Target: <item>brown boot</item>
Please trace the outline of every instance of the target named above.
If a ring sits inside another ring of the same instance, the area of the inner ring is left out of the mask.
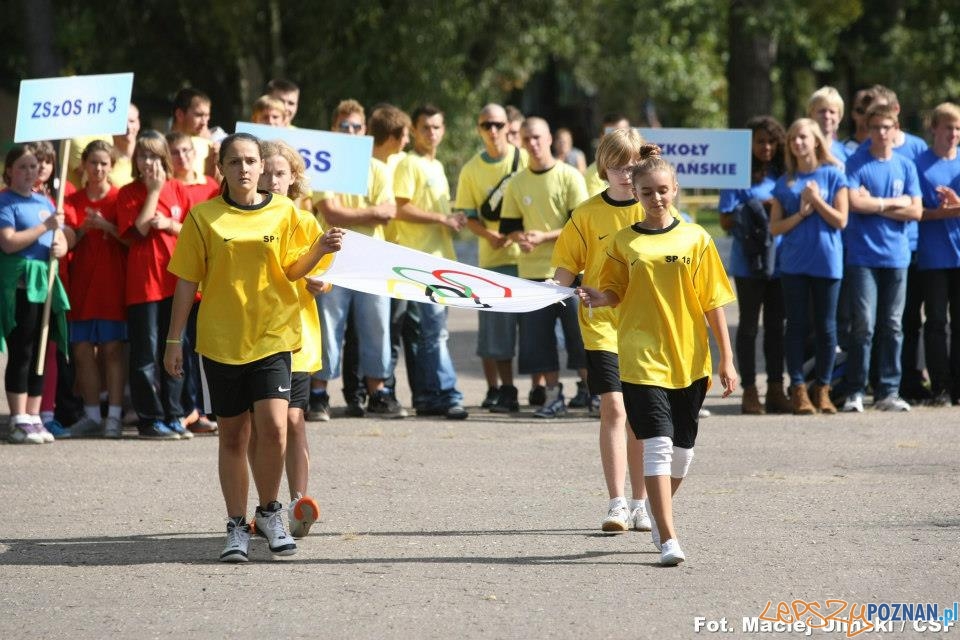
[[[743,391],[741,409],[743,415],[761,415],[765,413],[764,409],[760,402],[757,388],[755,385],[743,386]]]
[[[830,385],[825,385],[816,384],[812,387],[813,395],[812,402],[819,412],[826,414],[837,414],[837,409],[830,399]]]
[[[811,415],[816,413],[815,406],[811,403],[806,386],[805,384],[799,384],[789,387],[793,415]]]
[[[768,387],[765,400],[766,410],[767,414],[789,414],[793,412],[793,407],[789,399],[785,393],[781,382],[773,383],[768,383]]]

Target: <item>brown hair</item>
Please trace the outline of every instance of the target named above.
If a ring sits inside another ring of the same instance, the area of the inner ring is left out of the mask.
[[[371,115],[368,125],[368,133],[373,136],[375,145],[381,145],[391,138],[401,138],[403,134],[403,128],[412,129],[412,124],[410,118],[404,111],[392,105],[386,105],[376,108]]]
[[[81,156],[81,161],[85,163],[91,154],[98,152],[106,152],[110,158],[111,166],[115,164],[117,160],[117,152],[113,145],[103,140],[93,140],[83,149]]]
[[[148,152],[160,158],[165,172],[168,176],[172,176],[173,172],[171,155],[165,137],[156,130],[148,129],[140,132],[136,142],[133,158],[132,174],[135,180],[141,180],[141,176],[137,162],[138,155],[144,152]]]
[[[656,172],[661,171],[669,172],[676,181],[676,171],[674,166],[661,156],[661,146],[647,142],[640,147],[640,160],[633,170],[632,181],[635,186],[637,178]]]

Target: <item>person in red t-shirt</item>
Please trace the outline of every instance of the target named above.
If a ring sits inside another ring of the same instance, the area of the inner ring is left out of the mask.
[[[185,415],[183,422],[185,427],[194,433],[214,433],[217,429],[216,423],[208,418],[204,411],[201,384],[199,358],[194,349],[196,342],[196,322],[199,308],[200,294],[198,293],[189,317],[183,343],[184,357],[184,366],[182,404]],[[166,134],[166,140],[170,149],[173,169],[173,177],[184,185],[190,197],[192,206],[218,196],[220,192],[220,184],[211,176],[198,174],[194,168],[196,151],[192,137],[182,132],[173,131]]]
[[[118,235],[116,207],[118,189],[107,180],[117,155],[113,146],[101,139],[89,143],[80,156],[87,186],[64,199],[65,224],[76,231],[77,241],[73,248],[69,267],[68,294],[71,302],[70,321],[70,337],[76,369],[78,387],[83,400],[88,435],[96,431],[110,438],[122,437],[122,405],[125,380],[123,361],[123,342],[127,339],[126,310],[124,295],[126,250]],[[108,415],[101,421],[100,394],[103,382],[107,383]]]
[[[134,181],[120,189],[117,200],[117,224],[120,237],[129,242],[125,292],[130,353],[129,377],[132,401],[139,418],[139,433],[142,438],[163,439],[191,438],[192,434],[185,430],[180,421],[184,414],[181,402],[182,380],[169,375],[161,366],[176,279],[167,269],[183,220],[192,205],[184,185],[172,178],[173,169],[169,149],[163,135],[153,130],[145,130],[138,138],[134,154]]]
[[[174,178],[185,186],[192,204],[197,204],[217,196],[220,192],[220,184],[211,176],[198,174],[194,167],[196,152],[191,136],[181,132],[168,132],[165,137],[170,151]]]

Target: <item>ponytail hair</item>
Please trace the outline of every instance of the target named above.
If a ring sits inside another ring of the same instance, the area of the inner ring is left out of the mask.
[[[646,143],[641,146],[639,155],[640,159],[633,171],[632,178],[634,185],[639,177],[660,171],[665,171],[673,176],[674,181],[676,181],[676,171],[674,166],[662,157],[662,151],[659,145],[651,143]]]

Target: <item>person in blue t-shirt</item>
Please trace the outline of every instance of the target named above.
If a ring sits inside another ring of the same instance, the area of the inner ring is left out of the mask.
[[[923,287],[920,281],[916,266],[916,255],[918,235],[918,223],[914,220],[906,221],[906,228],[911,254],[911,260],[907,273],[907,288],[902,321],[903,341],[901,359],[901,375],[900,392],[901,396],[911,401],[920,402],[930,398],[929,392],[923,385],[923,373],[920,364],[920,337],[922,326]],[[928,147],[927,143],[919,137],[898,129],[893,141],[893,151],[915,163],[917,159]],[[899,118],[900,106],[897,95],[894,91],[882,85],[873,85],[872,90],[874,99],[870,106],[888,105]],[[867,152],[872,144],[869,136],[859,148],[859,158],[866,161],[870,156]],[[871,380],[876,379],[876,371],[871,371]],[[855,160],[851,158],[847,165],[853,164]]]
[[[833,86],[824,86],[813,93],[810,97],[807,104],[807,116],[818,123],[824,136],[830,144],[831,154],[842,163],[845,163],[849,153],[846,147],[838,138],[838,130],[844,114],[844,102],[838,91]]]
[[[850,220],[844,236],[846,248],[846,269],[850,291],[851,315],[851,341],[845,379],[848,396],[843,406],[843,411],[862,412],[875,328],[877,333],[877,361],[878,379],[874,386],[874,408],[886,411],[909,411],[910,405],[899,396],[901,377],[902,321],[907,285],[907,269],[912,259],[906,223],[911,220],[919,220],[921,213],[921,196],[916,166],[892,148],[899,132],[896,110],[888,105],[873,105],[868,112],[867,119],[870,136],[869,156],[861,157],[857,163],[848,163],[847,175],[850,192]]]
[[[956,150],[960,140],[960,107],[952,103],[942,103],[932,111],[930,123],[934,144],[916,160],[922,196],[923,211],[919,229],[917,253],[917,266],[922,284],[926,321],[923,328],[924,346],[927,366],[930,376],[932,398],[929,403],[934,406],[949,406],[960,398],[960,216],[960,208],[950,208],[945,202],[946,188],[960,182],[960,156]],[[948,309],[950,321],[950,338],[948,347],[947,333]]]
[[[786,135],[782,125],[774,118],[765,115],[751,118],[745,126],[752,131],[752,152],[751,185],[748,189],[726,189],[721,191],[719,199],[720,224],[724,230],[733,232],[729,272],[735,279],[740,319],[735,341],[737,364],[742,376],[743,390],[741,409],[743,414],[757,415],[765,413],[790,413],[792,409],[783,388],[784,357],[783,334],[784,317],[783,296],[779,273],[770,269],[758,271],[756,261],[748,259],[737,227],[743,225],[743,208],[753,201],[768,213],[772,205],[774,187],[784,168],[784,150]],[[756,384],[756,344],[761,308],[763,312],[763,350],[767,376],[766,404],[761,404]]]
[[[809,415],[819,411],[826,414],[836,413],[836,408],[830,400],[830,387],[837,346],[836,312],[843,267],[841,232],[848,222],[848,193],[846,177],[839,168],[840,162],[829,152],[829,143],[814,120],[803,118],[794,122],[787,132],[786,172],[776,183],[770,217],[770,232],[783,237],[779,250],[779,262],[786,314],[785,345],[787,368],[790,379],[790,398],[793,412],[798,415]],[[811,301],[816,338],[815,373],[812,402],[808,393],[803,370],[805,342],[808,334]]]

